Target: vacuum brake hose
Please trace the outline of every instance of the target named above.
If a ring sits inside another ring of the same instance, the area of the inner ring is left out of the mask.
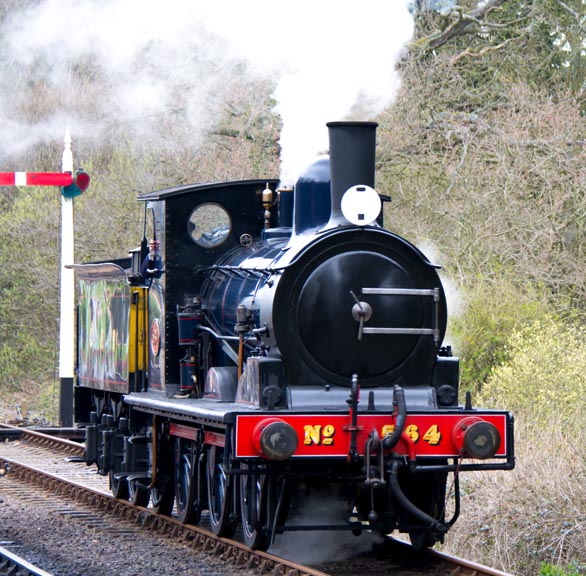
[[[396,419],[396,423],[394,431],[383,439],[383,446],[385,450],[392,449],[398,442],[404,430],[406,418],[406,407],[404,390],[399,386],[395,384],[393,391],[394,404],[396,404],[398,409],[398,414]]]
[[[432,517],[415,506],[405,495],[401,489],[399,484],[398,477],[400,462],[396,460],[392,462],[389,476],[390,490],[392,494],[398,501],[402,508],[418,520],[429,525],[432,530],[439,536],[443,536],[448,531],[448,526]]]

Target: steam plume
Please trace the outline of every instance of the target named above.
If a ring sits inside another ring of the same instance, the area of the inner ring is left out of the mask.
[[[290,4],[266,0],[197,2],[190,0],[99,0],[41,0],[25,3],[26,8],[13,8],[0,23],[0,68],[3,81],[0,85],[0,158],[15,154],[36,143],[59,139],[67,122],[73,132],[93,139],[110,138],[114,126],[138,142],[162,146],[168,144],[165,130],[173,120],[191,144],[197,146],[204,131],[212,125],[222,106],[222,88],[233,74],[245,72],[274,80],[276,109],[282,120],[283,180],[291,182],[314,154],[327,147],[326,121],[343,119],[351,115],[367,120],[390,103],[399,84],[395,66],[398,54],[412,33],[412,19],[405,0],[364,0],[359,3],[348,0],[298,1]]]

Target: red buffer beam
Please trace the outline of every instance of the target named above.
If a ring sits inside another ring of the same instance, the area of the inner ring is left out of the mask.
[[[73,182],[73,176],[69,173],[49,173],[27,172],[12,172],[4,173],[0,172],[0,186],[70,186]]]

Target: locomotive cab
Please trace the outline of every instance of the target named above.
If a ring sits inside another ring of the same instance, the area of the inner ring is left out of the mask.
[[[245,181],[178,187],[140,196],[154,216],[156,236],[161,239],[161,253],[165,274],[151,283],[149,299],[149,334],[160,333],[160,341],[156,349],[151,345],[149,365],[149,390],[162,392],[168,396],[180,393],[202,394],[207,372],[202,366],[194,364],[199,361],[198,346],[210,345],[208,336],[199,333],[202,315],[206,312],[206,305],[198,296],[206,275],[222,255],[241,246],[247,246],[259,241],[264,225],[264,211],[261,200],[263,191],[268,186],[276,187],[276,180],[251,180]],[[213,363],[222,366],[222,361]],[[226,360],[225,365],[234,364]]]

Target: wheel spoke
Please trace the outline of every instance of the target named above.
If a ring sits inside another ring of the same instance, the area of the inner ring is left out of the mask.
[[[172,514],[173,507],[175,496],[174,465],[171,450],[172,445],[165,434],[160,434],[157,444],[157,452],[155,478],[155,482],[151,492],[151,500],[153,508],[157,513],[168,516]],[[153,432],[158,434],[158,430],[153,430]]]
[[[223,454],[224,450],[215,446],[210,446],[207,451],[207,466],[206,464],[208,487],[208,505],[211,527],[213,532],[218,535],[230,537],[234,534],[237,520],[236,515],[232,513],[232,505],[233,501],[232,488],[233,483],[231,477],[226,473],[223,463]]]
[[[177,438],[175,445],[175,478],[176,500],[178,516],[179,520],[184,523],[198,524],[201,516],[201,477],[198,464],[200,452],[196,443]]]
[[[264,470],[242,464],[241,468],[250,473],[241,475],[240,497],[243,538],[246,545],[253,549],[267,550],[271,544],[274,531],[277,526],[285,523],[288,510],[288,491],[283,477],[275,474],[268,470]]]

